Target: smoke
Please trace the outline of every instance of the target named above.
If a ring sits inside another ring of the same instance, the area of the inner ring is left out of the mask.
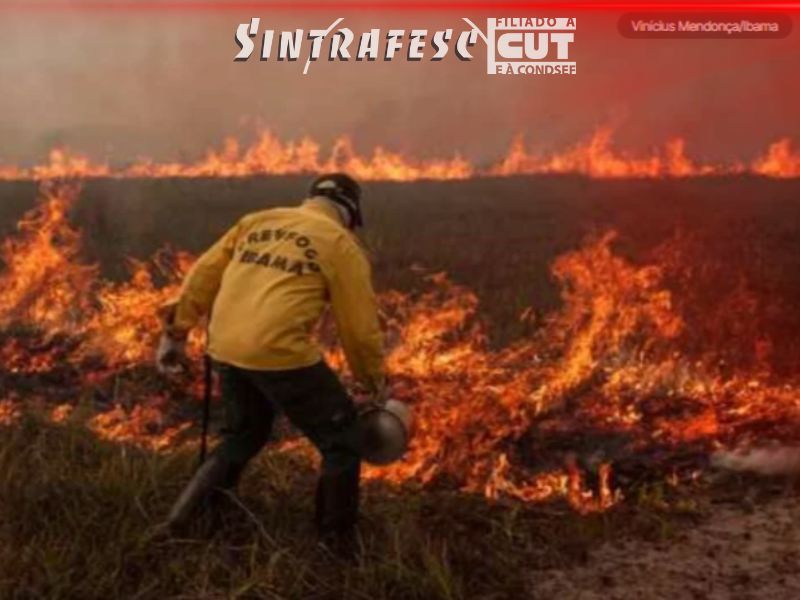
[[[758,448],[741,451],[721,451],[714,453],[711,457],[711,463],[714,467],[727,470],[743,472],[751,472],[767,476],[788,475],[795,475],[800,473],[800,448],[784,446],[769,448]]]
[[[794,74],[800,71],[800,57],[794,40],[742,41],[671,41],[622,39],[616,31],[616,15],[579,14],[575,48],[578,76],[545,78],[486,76],[482,50],[472,62],[461,62],[451,55],[441,62],[314,63],[305,77],[300,62],[233,62],[235,26],[255,16],[252,12],[67,11],[4,11],[0,24],[0,76],[6,84],[0,102],[0,163],[38,162],[53,145],[66,145],[100,159],[123,164],[145,155],[161,160],[192,160],[230,133],[246,139],[261,125],[288,139],[308,133],[326,144],[341,133],[352,134],[358,149],[379,145],[425,157],[459,152],[480,163],[502,155],[514,134],[523,133],[532,147],[547,150],[571,145],[600,125],[616,126],[618,146],[635,151],[645,151],[675,134],[687,137],[691,155],[713,160],[750,159],[778,136],[800,137],[800,87]],[[355,33],[372,28],[464,28],[460,13],[303,11],[260,14],[263,26],[278,30],[324,28],[340,15]],[[469,14],[476,23],[484,24],[486,15]]]

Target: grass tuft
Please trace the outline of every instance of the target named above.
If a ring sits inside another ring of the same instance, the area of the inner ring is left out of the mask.
[[[651,507],[622,508],[605,514],[581,518],[564,507],[498,503],[448,490],[424,490],[369,483],[364,486],[362,530],[363,555],[357,564],[344,564],[318,548],[311,523],[315,468],[301,456],[266,450],[247,473],[235,505],[219,528],[210,532],[201,527],[188,539],[164,536],[157,527],[194,468],[196,457],[193,451],[158,454],[98,440],[78,422],[58,426],[27,414],[16,426],[0,428],[0,598],[302,598],[306,599],[361,598],[443,599],[536,597],[536,571],[583,562],[591,549],[606,540],[624,534],[660,537],[672,517]]]

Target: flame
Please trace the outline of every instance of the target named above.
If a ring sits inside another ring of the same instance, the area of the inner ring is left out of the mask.
[[[752,168],[753,173],[771,177],[787,178],[800,176],[800,152],[793,151],[791,141],[787,137],[770,145],[766,154],[755,161]]]
[[[22,411],[18,402],[15,402],[9,399],[2,399],[0,402],[0,427],[5,426],[12,426],[22,417]]]
[[[146,404],[138,404],[128,411],[118,404],[110,411],[99,413],[90,420],[88,426],[102,439],[123,443],[135,443],[140,446],[153,450],[163,450],[173,446],[182,433],[190,427],[191,423],[185,422],[172,426],[167,427],[162,398],[155,402],[150,401]]]
[[[117,178],[218,177],[244,177],[266,175],[304,175],[330,171],[345,171],[362,180],[414,181],[419,180],[455,180],[476,177],[499,177],[548,174],[573,174],[596,178],[625,178],[690,177],[749,173],[768,177],[791,178],[800,176],[800,154],[794,151],[788,138],[775,142],[760,156],[748,164],[740,161],[728,163],[699,163],[686,154],[686,140],[677,137],[667,141],[661,149],[642,157],[614,149],[612,128],[602,126],[586,139],[565,150],[548,153],[531,152],[526,149],[522,136],[515,137],[505,156],[486,167],[480,167],[456,153],[450,158],[419,159],[378,146],[365,155],[359,154],[348,136],[338,137],[326,154],[319,142],[309,137],[285,141],[267,130],[261,130],[252,144],[245,147],[235,138],[227,137],[219,149],[209,149],[203,158],[189,163],[170,162],[159,163],[145,157],[126,167],[112,167],[62,148],[51,150],[47,162],[29,168],[0,164],[0,180],[113,177]]]
[[[564,284],[564,309],[550,317],[541,339],[527,340],[500,351],[489,350],[483,326],[473,322],[478,299],[470,292],[447,281],[441,274],[431,279],[436,289],[414,300],[395,295],[384,300],[390,326],[399,328],[388,336],[397,340],[387,362],[394,377],[408,384],[407,397],[424,399],[415,406],[421,423],[406,461],[377,475],[398,482],[412,478],[427,483],[442,478],[460,481],[464,489],[494,495],[500,492],[528,500],[542,499],[554,494],[568,494],[570,501],[582,510],[605,508],[618,496],[610,487],[610,466],[604,467],[598,498],[587,495],[575,468],[522,479],[520,467],[510,468],[509,442],[525,433],[539,415],[552,412],[600,376],[622,375],[629,359],[655,353],[681,333],[682,320],[672,312],[670,294],[659,286],[661,273],[655,266],[637,267],[612,254],[613,232],[574,252],[561,256],[553,266],[554,275]],[[614,402],[613,386],[624,387],[632,382],[610,378],[608,398],[595,408],[594,420],[623,429],[629,426]],[[551,354],[560,357],[548,363],[538,357]]]
[[[60,424],[65,422],[69,419],[73,412],[74,406],[70,404],[60,404],[51,410],[50,415],[50,420],[54,423]]]
[[[3,291],[0,295],[0,323],[7,325],[11,320],[67,329],[71,333],[79,333],[87,296],[82,289],[97,278],[97,268],[79,264],[77,260],[80,236],[67,222],[66,213],[80,189],[75,185],[45,186],[43,200],[37,210],[29,212],[18,225],[20,236],[4,240],[0,249],[0,255],[6,268],[0,280]]]
[[[387,361],[395,395],[413,405],[417,427],[405,460],[385,469],[366,469],[366,477],[425,485],[446,485],[492,498],[512,497],[531,502],[562,498],[580,512],[602,511],[622,500],[625,491],[615,481],[615,473],[633,461],[691,451],[706,454],[721,445],[747,444],[768,435],[777,440],[800,438],[800,389],[790,380],[777,379],[770,368],[775,346],[757,319],[751,329],[742,329],[741,320],[752,321],[763,309],[744,281],[713,311],[697,316],[686,308],[696,300],[676,281],[686,282],[690,241],[676,237],[639,264],[615,252],[616,234],[609,231],[556,258],[551,273],[561,289],[562,307],[543,318],[534,334],[506,347],[495,348],[489,343],[487,325],[478,317],[479,297],[440,273],[426,277],[422,290],[411,294],[387,292],[379,298],[389,346]],[[5,269],[0,276],[0,356],[6,377],[22,376],[35,382],[60,405],[50,415],[58,423],[70,417],[64,394],[73,394],[71,405],[87,386],[105,398],[108,408],[91,418],[87,425],[102,438],[164,450],[177,446],[188,427],[149,364],[157,333],[156,309],[173,292],[192,260],[188,255],[164,251],[148,261],[130,263],[130,279],[115,283],[100,278],[97,267],[81,261],[81,235],[67,218],[80,189],[75,183],[43,183],[37,207],[23,217],[16,235],[5,240],[0,250]],[[0,424],[11,424],[20,417],[20,401],[0,400]],[[724,367],[719,348],[730,347],[738,339],[739,361],[728,356]],[[675,469],[667,460],[665,477],[675,481]],[[327,355],[340,364],[342,354],[331,347]],[[696,477],[695,463],[685,476]],[[60,373],[54,386],[46,378]],[[109,384],[112,392],[96,391]]]
[[[53,343],[67,336],[80,342],[71,349],[70,360],[76,361],[93,355],[102,356],[108,368],[117,368],[146,360],[151,355],[154,335],[161,329],[156,310],[178,289],[179,276],[186,271],[192,259],[182,252],[172,256],[162,253],[149,262],[130,261],[131,278],[127,282],[113,283],[99,279],[97,266],[80,261],[81,235],[68,221],[68,213],[80,191],[80,185],[73,183],[47,183],[42,186],[39,205],[23,217],[18,226],[18,235],[5,240],[0,248],[0,254],[6,270],[0,276],[0,327],[26,330],[29,350],[31,337],[38,337],[36,347],[41,350],[32,357],[23,353],[24,341],[10,336],[0,348],[0,355],[21,371],[38,372],[53,367],[58,353],[64,352],[64,344]],[[159,273],[172,283],[158,287],[153,278]]]
[[[723,168],[708,165],[700,167],[695,165],[685,154],[685,141],[681,139],[673,139],[666,145],[662,156],[634,157],[615,153],[612,146],[613,131],[609,128],[601,128],[593,134],[589,140],[561,153],[550,155],[531,154],[527,152],[521,137],[515,139],[506,157],[490,170],[490,174],[500,176],[528,174],[580,174],[595,178],[601,178],[682,177],[712,174]]]

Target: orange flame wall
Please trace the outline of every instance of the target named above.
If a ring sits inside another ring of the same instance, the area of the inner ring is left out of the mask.
[[[585,140],[561,152],[547,153],[528,150],[521,136],[514,140],[505,156],[488,166],[479,166],[457,154],[449,158],[421,159],[377,147],[367,154],[358,154],[348,136],[340,137],[326,154],[318,142],[308,137],[297,140],[283,141],[268,131],[261,131],[254,143],[243,148],[235,138],[227,138],[221,149],[208,151],[203,159],[187,163],[158,163],[146,158],[126,167],[113,167],[61,149],[52,150],[46,163],[30,167],[0,166],[0,179],[48,179],[62,177],[242,177],[260,175],[287,175],[310,174],[328,171],[346,171],[363,180],[413,181],[422,179],[445,180],[539,174],[575,174],[595,178],[635,178],[686,177],[739,174],[745,173],[769,177],[783,178],[800,177],[800,151],[794,149],[789,137],[776,141],[754,160],[725,163],[706,163],[689,157],[685,140],[677,138],[667,141],[662,147],[645,156],[635,156],[614,148],[612,129],[602,127]]]
[[[368,470],[366,477],[425,484],[447,481],[461,489],[493,497],[510,496],[532,502],[564,496],[580,511],[600,510],[619,500],[610,475],[623,464],[654,452],[663,454],[689,448],[707,451],[715,447],[771,437],[787,441],[800,435],[800,387],[794,377],[781,377],[770,370],[769,361],[724,365],[720,353],[732,343],[755,346],[758,359],[769,340],[757,339],[758,332],[735,330],[730,338],[714,339],[690,326],[683,308],[685,291],[670,288],[667,280],[684,266],[682,240],[664,246],[660,256],[638,265],[614,252],[615,235],[611,231],[559,256],[550,269],[561,290],[562,307],[545,316],[534,334],[497,350],[488,344],[486,325],[477,316],[478,296],[440,275],[430,276],[416,293],[385,292],[380,299],[389,344],[387,362],[395,395],[415,405],[417,429],[406,460],[388,469]],[[101,278],[96,268],[78,260],[81,236],[65,217],[79,190],[75,185],[46,183],[39,205],[21,221],[18,235],[6,240],[0,252],[5,268],[0,275],[0,355],[4,377],[18,376],[34,382],[66,367],[79,384],[67,390],[70,400],[103,375],[136,368],[129,385],[142,385],[153,378],[152,350],[159,328],[155,310],[175,289],[191,258],[181,256],[144,263],[132,262],[129,281],[114,284]],[[88,424],[103,437],[160,449],[171,446],[187,425],[174,420],[166,394],[139,387],[129,391],[133,399],[127,410],[119,404],[93,418]],[[578,465],[549,450],[541,440],[568,439],[571,447],[598,434],[624,442],[618,455],[599,459],[597,490],[587,491]],[[759,310],[757,299],[741,289],[727,302],[717,302],[719,314],[703,314],[713,330],[726,331],[726,321],[753,321],[749,311]],[[18,392],[12,386],[0,400],[0,425],[20,419]],[[62,421],[70,410],[60,407],[52,417]],[[44,378],[37,391],[48,394]],[[533,429],[535,440],[524,438]]]

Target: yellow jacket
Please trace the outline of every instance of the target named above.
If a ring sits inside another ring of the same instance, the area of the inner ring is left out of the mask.
[[[377,390],[383,385],[383,351],[369,261],[354,235],[343,226],[336,207],[323,198],[310,198],[298,207],[270,209],[246,215],[197,261],[185,278],[179,298],[170,304],[170,333],[175,336],[185,335],[209,311],[209,353],[215,360],[248,369],[279,370],[310,366],[321,359],[321,352],[311,338],[313,328],[326,305],[330,302],[344,351],[354,376],[370,389]]]

